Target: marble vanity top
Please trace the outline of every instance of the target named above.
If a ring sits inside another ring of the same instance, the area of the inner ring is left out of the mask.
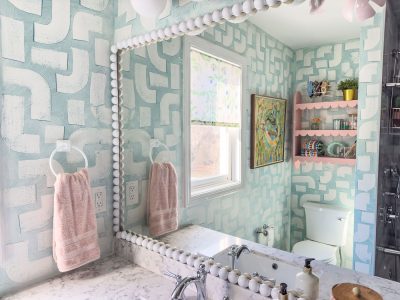
[[[246,244],[251,249],[276,260],[285,262],[301,268],[303,267],[305,258],[280,250],[212,230],[196,225],[191,225],[159,239],[173,246],[196,254],[196,252],[205,256],[211,257],[222,251],[233,244],[241,245]],[[320,262],[313,261],[313,270],[320,278],[320,293],[319,299],[324,300],[329,300],[331,297],[331,289],[334,284],[346,282],[358,283],[369,287],[381,294],[384,300],[400,300],[400,283],[368,275],[355,272],[351,270],[338,267]],[[296,274],[290,274],[292,277]]]
[[[174,282],[138,266],[122,258],[113,256],[100,260],[89,265],[47,281],[41,284],[15,294],[8,296],[2,299],[13,300],[25,299],[34,300],[50,300],[66,299],[70,300],[89,299],[119,299],[142,300],[154,300],[169,299],[171,293],[174,288]]]
[[[100,260],[89,265],[47,281],[41,284],[4,298],[10,300],[27,299],[31,300],[64,299],[114,299],[155,300],[169,299],[175,282],[160,275],[167,269],[182,275],[193,274],[194,270],[178,262],[162,256],[145,248],[130,244],[122,240],[116,239],[116,250],[120,257],[113,256]],[[271,259],[284,262],[300,268],[303,264],[304,258],[293,254],[221,233],[198,226],[192,225],[165,236],[161,240],[176,247],[192,253],[196,252],[206,256],[213,256],[222,251],[233,244],[246,244],[253,250]],[[314,271],[320,278],[320,300],[329,300],[332,286],[337,283],[344,282],[354,282],[370,287],[380,293],[385,300],[400,300],[400,283],[358,273],[319,262],[313,262]],[[216,294],[209,299],[221,300],[227,292],[237,293],[232,299],[268,299],[244,289],[230,284],[219,278],[211,277],[209,282],[207,278],[207,286]],[[189,296],[193,296],[194,291],[189,291]],[[131,262],[136,261],[140,266]],[[295,274],[288,274],[288,276],[295,276]]]

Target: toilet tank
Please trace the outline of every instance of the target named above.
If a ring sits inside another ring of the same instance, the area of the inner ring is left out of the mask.
[[[306,238],[314,241],[336,246],[344,246],[346,239],[347,231],[351,210],[330,205],[313,202],[307,202],[303,204],[306,216]]]

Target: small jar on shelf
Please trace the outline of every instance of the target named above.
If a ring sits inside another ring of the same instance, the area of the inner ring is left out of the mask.
[[[333,122],[333,130],[341,130],[341,125],[343,121],[343,119],[334,119]]]
[[[321,120],[319,117],[313,117],[310,121],[310,129],[313,130],[320,130]]]
[[[340,128],[340,130],[349,130],[350,128],[350,122],[347,120],[342,120]]]
[[[357,130],[357,113],[353,113],[349,114],[349,129],[352,130]]]

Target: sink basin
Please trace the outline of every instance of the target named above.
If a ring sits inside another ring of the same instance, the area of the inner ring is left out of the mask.
[[[236,262],[235,268],[239,269],[243,273],[249,273],[251,274],[255,272],[270,279],[275,279],[277,285],[283,282],[287,284],[290,289],[294,289],[295,285],[295,278],[296,274],[300,272],[301,268],[281,261],[274,258],[258,252],[254,251],[250,253],[243,253]],[[214,256],[215,261],[220,263],[224,266],[231,266],[231,258],[232,257],[228,256],[229,248],[227,248]]]

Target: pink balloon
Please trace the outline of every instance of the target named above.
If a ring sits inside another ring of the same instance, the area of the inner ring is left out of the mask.
[[[355,13],[357,20],[362,21],[364,21],[372,17],[376,14],[375,10],[373,9],[368,0],[358,0],[358,5],[356,5]]]

